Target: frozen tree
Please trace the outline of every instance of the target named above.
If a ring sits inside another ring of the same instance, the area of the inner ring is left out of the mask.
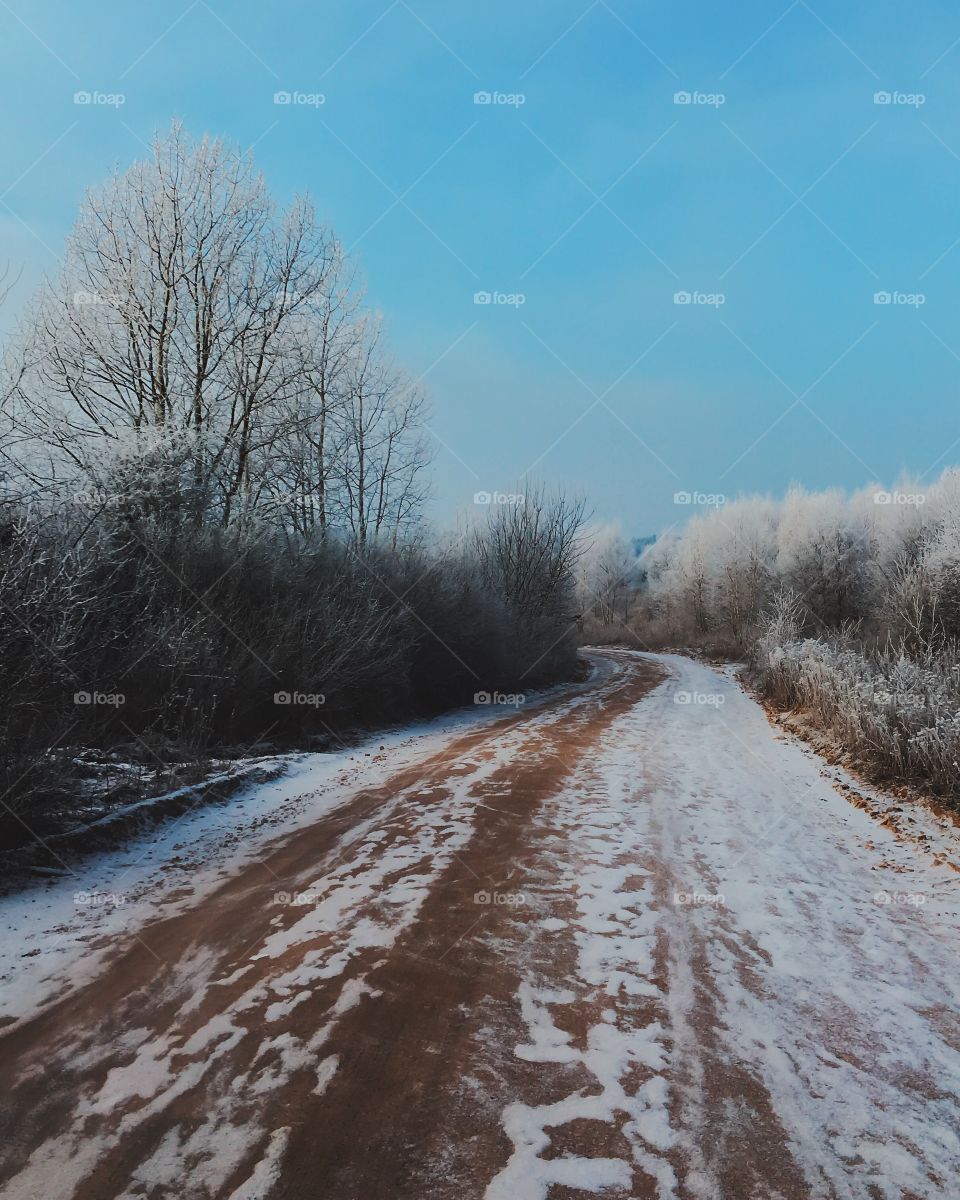
[[[360,349],[364,326],[363,294],[356,281],[356,273],[337,242],[323,296],[297,317],[297,332],[290,352],[298,359],[297,383],[282,401],[277,433],[263,466],[261,506],[273,510],[280,524],[300,533],[317,531],[325,538],[340,507],[353,362]]]
[[[421,428],[425,400],[417,385],[409,381],[383,352],[380,319],[372,317],[365,319],[346,367],[345,402],[341,427],[341,454],[337,476],[339,521],[359,546],[386,536],[395,547],[402,531],[409,527],[417,515],[426,495],[421,473],[427,461],[427,449]]]
[[[191,140],[177,124],[153,145],[153,154],[89,193],[69,241],[62,272],[40,292],[18,345],[9,411],[20,469],[37,485],[92,484],[110,494],[129,482],[131,460],[161,498],[167,520],[214,518],[224,525],[247,519],[264,504],[295,529],[327,528],[332,511],[359,541],[388,530],[394,537],[415,516],[422,493],[415,480],[425,455],[418,431],[423,399],[387,361],[378,322],[365,313],[342,249],[303,198],[279,213],[251,159],[215,139]]]
[[[778,572],[785,583],[804,599],[808,611],[817,619],[827,624],[836,624],[863,615],[871,565],[871,550],[868,526],[855,513],[842,493],[834,490],[812,494],[794,487],[783,501],[778,534]]]
[[[644,553],[641,563],[648,576],[648,600],[680,639],[720,635],[741,648],[748,646],[778,590],[786,588],[800,606],[807,629],[824,632],[854,621],[866,625],[877,636],[909,637],[915,645],[926,645],[938,637],[960,635],[960,489],[960,472],[949,470],[930,486],[905,477],[890,491],[874,483],[848,496],[837,490],[814,492],[792,487],[781,501],[749,496],[692,518],[683,530],[659,540]]]
[[[586,527],[581,538],[582,547],[577,570],[579,612],[592,614],[602,627],[608,627],[616,623],[626,625],[632,614],[641,575],[636,555],[617,521]]]

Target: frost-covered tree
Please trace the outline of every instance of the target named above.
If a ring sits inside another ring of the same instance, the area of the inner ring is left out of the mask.
[[[309,200],[297,198],[285,212],[277,208],[251,158],[215,138],[192,139],[177,125],[153,143],[151,155],[89,192],[69,239],[61,273],[41,289],[10,357],[10,449],[23,479],[47,493],[94,490],[107,495],[123,492],[125,511],[162,509],[167,522],[214,520],[225,526],[265,519],[300,532],[337,524],[337,531],[363,543],[372,535],[395,537],[416,516],[423,493],[416,479],[423,464],[422,398],[388,360],[377,320],[364,310],[352,268],[335,236],[319,222]]]
[[[960,636],[960,472],[950,469],[931,485],[904,478],[890,491],[874,483],[848,496],[836,489],[817,493],[793,487],[782,500],[749,496],[692,518],[683,530],[658,540],[641,559],[648,578],[648,600],[678,639],[717,636],[745,648],[775,596],[785,588],[800,607],[806,627],[820,633],[857,621],[879,638],[890,634],[921,646],[943,636]]]
[[[636,554],[617,521],[589,526],[585,529],[581,538],[582,550],[578,563],[577,578],[578,603],[580,612],[591,614],[602,627],[627,624],[631,618],[639,586],[641,574]]]

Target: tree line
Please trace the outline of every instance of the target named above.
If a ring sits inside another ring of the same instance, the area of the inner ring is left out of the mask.
[[[56,276],[43,284],[4,351],[0,575],[3,770],[7,805],[40,807],[54,793],[69,801],[71,746],[123,744],[128,754],[162,761],[323,735],[468,703],[477,692],[520,692],[571,674],[575,658],[573,569],[583,505],[537,488],[446,539],[432,536],[423,519],[429,457],[423,391],[388,351],[382,318],[367,305],[356,266],[304,197],[279,210],[251,157],[214,138],[193,139],[177,124],[153,143],[151,155],[88,192]]]

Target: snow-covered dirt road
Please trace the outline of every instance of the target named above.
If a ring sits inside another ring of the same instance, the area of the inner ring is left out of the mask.
[[[576,1200],[585,1196],[757,1200],[800,1197],[896,1200],[960,1196],[960,877],[955,837],[919,808],[907,839],[850,802],[834,786],[852,781],[774,728],[732,676],[679,657],[595,651],[591,681],[556,693],[533,710],[452,728],[380,763],[380,778],[343,779],[310,819],[244,857],[241,846],[226,847],[218,878],[141,901],[137,926],[103,927],[84,957],[64,959],[53,997],[10,986],[25,1015],[0,1030],[0,1194],[20,1200],[206,1198],[249,1200]],[[0,906],[8,939],[27,927],[30,905],[21,898]],[[33,926],[30,966],[48,951]],[[105,859],[97,881],[105,896],[115,891]]]

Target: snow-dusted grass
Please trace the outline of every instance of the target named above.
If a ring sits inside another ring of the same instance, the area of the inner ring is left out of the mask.
[[[960,665],[952,654],[926,654],[920,662],[891,647],[870,652],[848,641],[807,638],[780,642],[769,633],[754,647],[754,661],[766,693],[783,706],[806,710],[817,725],[833,734],[872,772],[888,778],[910,780],[956,798],[960,793]]]

